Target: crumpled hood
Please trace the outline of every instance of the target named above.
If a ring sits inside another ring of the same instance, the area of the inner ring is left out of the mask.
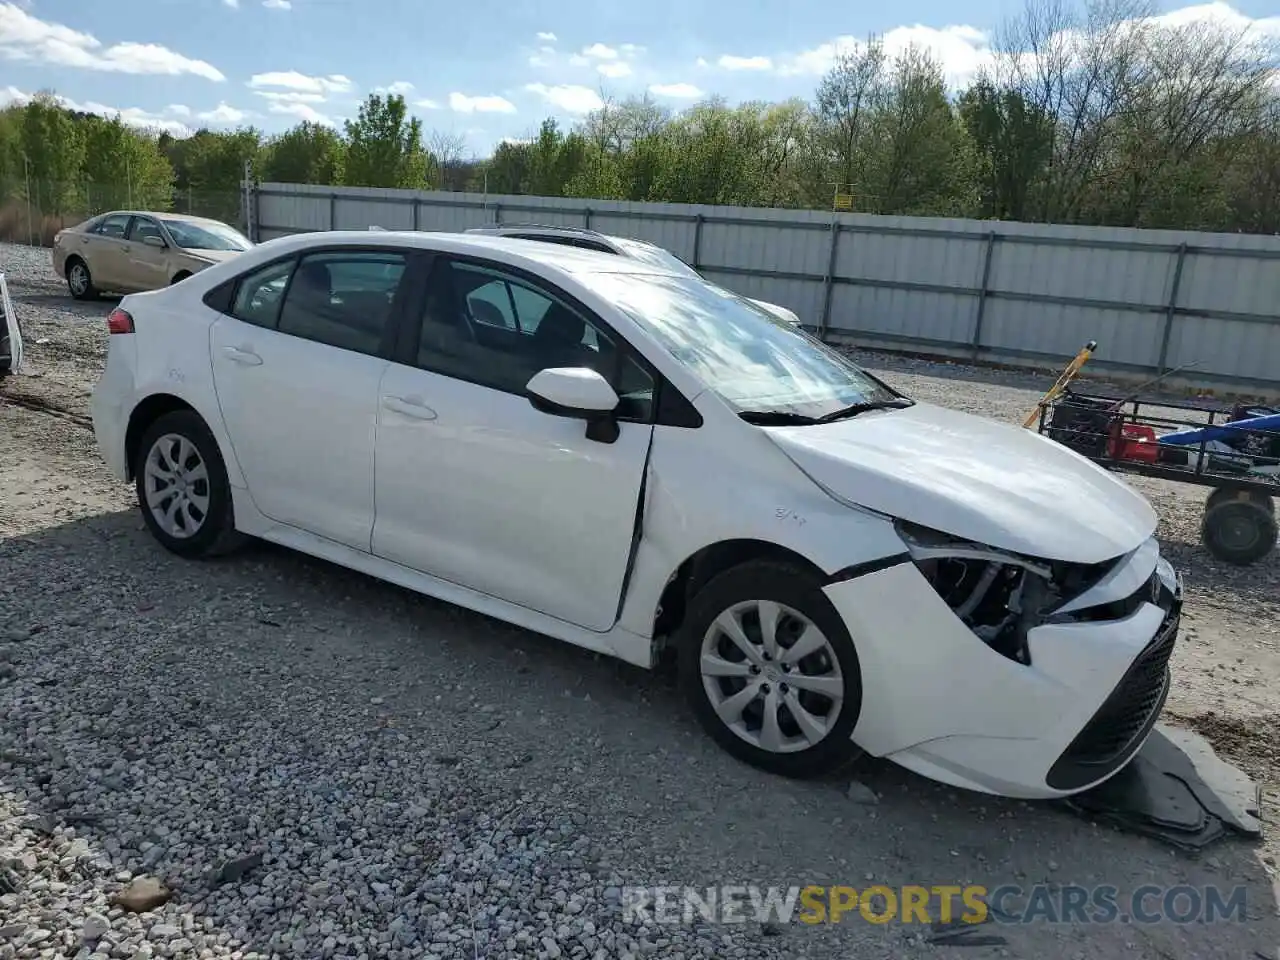
[[[907,409],[868,412],[847,420],[822,425],[766,428],[769,435],[802,470],[840,499],[956,536],[1045,559],[1092,563],[1114,558],[1136,548],[1153,534],[1158,520],[1149,502],[1125,482],[1083,457],[1033,431],[925,403],[918,403]]]

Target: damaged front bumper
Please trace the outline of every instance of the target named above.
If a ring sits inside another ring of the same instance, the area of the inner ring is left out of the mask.
[[[853,739],[870,754],[886,758],[934,780],[983,792],[1028,799],[1067,797],[1102,783],[1122,768],[1142,746],[1160,713],[1168,690],[1168,663],[1176,638],[1181,609],[1181,583],[1152,540],[1110,566],[1047,616],[1018,619],[1007,628],[974,631],[971,609],[962,621],[955,597],[946,597],[915,562],[903,562],[867,575],[828,585],[828,596],[849,625],[862,665],[863,703]]]

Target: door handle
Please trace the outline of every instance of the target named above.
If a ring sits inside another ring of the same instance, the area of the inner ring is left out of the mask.
[[[224,354],[234,362],[248,366],[255,366],[260,365],[264,362],[259,355],[250,350],[233,347],[225,347]]]
[[[383,406],[388,410],[418,419],[431,421],[437,419],[437,413],[417,398],[406,398],[395,396],[388,396],[383,399]]]

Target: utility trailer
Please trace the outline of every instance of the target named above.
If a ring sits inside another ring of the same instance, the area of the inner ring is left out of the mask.
[[[1277,540],[1275,497],[1280,496],[1280,408],[1239,404],[1230,408],[1192,401],[1156,400],[1080,391],[1068,386],[1041,403],[1038,413],[1038,431],[1112,471],[1181,482],[1211,488],[1205,504],[1201,533],[1203,544],[1219,560],[1242,566],[1262,560],[1275,549]]]

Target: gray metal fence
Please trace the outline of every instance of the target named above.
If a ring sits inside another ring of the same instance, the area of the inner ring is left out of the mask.
[[[1138,379],[1192,365],[1170,382],[1272,394],[1280,390],[1280,237],[829,213],[806,211],[277,184],[251,186],[247,200],[251,233],[258,241],[305,231],[369,228],[457,231],[484,224],[526,222],[580,226],[654,242],[673,251],[711,279],[746,295],[786,305],[829,340],[870,348],[1042,367],[1060,367],[1091,338],[1101,345],[1090,367]]]

